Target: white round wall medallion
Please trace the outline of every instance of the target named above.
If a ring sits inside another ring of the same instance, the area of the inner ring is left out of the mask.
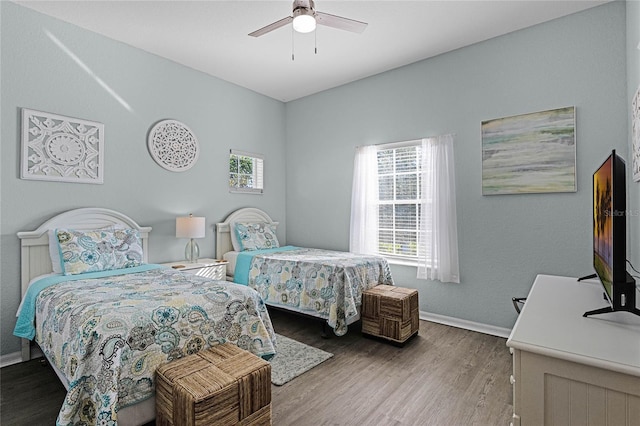
[[[148,148],[152,157],[159,165],[167,170],[174,172],[181,172],[190,169],[197,161],[199,154],[199,146],[198,141],[195,135],[187,126],[180,122],[175,120],[162,120],[155,125],[150,131],[148,137]]]

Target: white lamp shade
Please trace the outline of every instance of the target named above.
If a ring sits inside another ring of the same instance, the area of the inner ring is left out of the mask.
[[[205,217],[196,217],[190,216],[188,217],[180,217],[176,218],[176,238],[205,238]]]
[[[295,16],[293,20],[293,27],[295,31],[302,33],[308,33],[314,31],[316,28],[316,21],[313,15],[306,14],[300,14]]]

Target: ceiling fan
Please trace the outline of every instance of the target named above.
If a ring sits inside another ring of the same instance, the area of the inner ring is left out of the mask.
[[[249,34],[249,36],[258,37],[284,26],[291,22],[295,31],[302,33],[306,33],[316,30],[316,24],[323,25],[339,29],[358,33],[362,33],[368,24],[364,22],[316,11],[314,1],[312,0],[293,0],[293,11],[292,16],[289,16],[270,24]]]

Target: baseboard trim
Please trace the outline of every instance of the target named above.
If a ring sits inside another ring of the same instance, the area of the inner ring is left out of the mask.
[[[2,368],[22,362],[21,351],[15,352],[3,355],[0,355],[0,368]],[[44,356],[40,348],[36,345],[31,346],[31,359],[39,358]]]
[[[19,351],[15,352],[0,356],[0,368],[4,368],[4,367],[16,364],[21,362],[21,353],[22,352]]]
[[[511,332],[511,329],[494,326],[490,325],[457,318],[420,311],[419,316],[421,320],[429,321],[455,327],[500,337],[508,338]]]

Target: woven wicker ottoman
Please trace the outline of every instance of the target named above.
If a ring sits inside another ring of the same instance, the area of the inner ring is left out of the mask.
[[[271,364],[253,354],[229,343],[225,343],[186,357],[171,362],[158,367],[156,375],[156,426],[173,425],[177,426],[250,425],[271,425]]]
[[[366,335],[381,338],[399,344],[403,344],[410,338],[418,333],[419,325],[418,291],[413,289],[384,285],[379,285],[363,292],[361,316],[362,320],[362,333]]]

